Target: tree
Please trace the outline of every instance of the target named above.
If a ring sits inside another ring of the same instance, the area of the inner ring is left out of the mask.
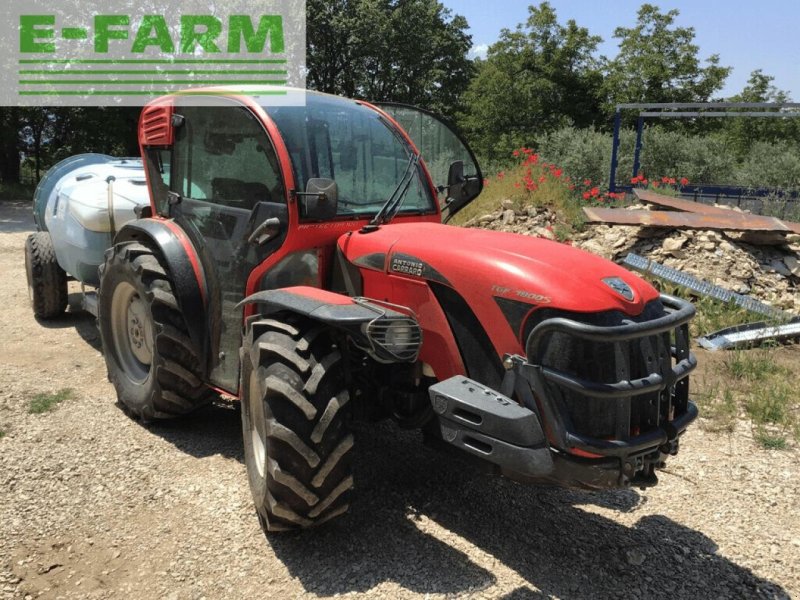
[[[598,94],[602,80],[598,62],[594,57],[597,46],[602,40],[570,19],[564,26],[558,22],[556,12],[547,1],[537,6],[530,6],[527,23],[518,25],[515,31],[504,29],[498,41],[489,48],[486,60],[478,62],[478,75],[471,83],[465,97],[466,110],[461,121],[477,151],[485,156],[502,156],[515,147],[533,143],[536,137],[568,124],[582,127],[594,124],[599,114]]]
[[[754,142],[776,142],[783,141],[795,144],[800,137],[800,122],[797,117],[788,117],[784,119],[772,118],[744,118],[726,119],[725,128],[725,135],[735,150],[738,156],[745,156]],[[788,103],[793,102],[787,91],[777,89],[773,84],[774,78],[766,74],[759,69],[752,72],[747,84],[740,93],[730,98],[729,101],[734,102],[760,103],[764,102],[775,103]]]
[[[656,5],[643,4],[637,14],[637,24],[632,28],[618,27],[613,36],[620,40],[618,56],[606,63],[606,75],[603,87],[607,114],[612,114],[616,103],[691,102],[705,102],[710,100],[713,94],[721,89],[731,69],[719,65],[719,56],[715,54],[705,60],[706,66],[702,66],[698,57],[699,47],[693,43],[695,35],[694,27],[674,27],[675,19],[680,13],[676,9],[663,14]]]
[[[471,37],[466,32],[468,25],[463,17],[454,15],[437,0],[309,0],[307,4],[307,84],[309,88],[330,93],[376,101],[394,101],[419,105],[447,115],[455,113],[472,72],[472,63],[466,56],[471,46]]]
[[[0,179],[4,183],[11,184],[20,183],[20,153],[21,149],[20,128],[20,109],[15,107],[0,108]]]

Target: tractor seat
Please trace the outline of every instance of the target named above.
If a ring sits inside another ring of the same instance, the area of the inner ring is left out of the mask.
[[[268,187],[264,184],[256,182],[250,182],[229,178],[215,178],[211,180],[212,194],[212,200],[216,203],[239,208],[251,209],[259,202],[271,202],[271,196]]]

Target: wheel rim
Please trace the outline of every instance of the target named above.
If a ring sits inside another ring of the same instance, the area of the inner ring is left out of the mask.
[[[134,383],[143,383],[149,376],[153,358],[153,328],[147,305],[134,286],[124,281],[117,286],[112,297],[111,316],[112,335],[117,356],[124,371]]]
[[[253,451],[253,462],[260,477],[265,477],[266,453],[266,425],[263,404],[257,379],[255,373],[251,378],[250,390],[247,409],[248,410],[251,444]]]

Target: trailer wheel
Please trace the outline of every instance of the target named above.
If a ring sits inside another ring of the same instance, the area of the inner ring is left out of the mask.
[[[289,319],[281,320],[259,317],[249,323],[241,352],[243,400],[242,417],[246,465],[251,489],[261,525],[265,532],[294,530],[319,525],[348,511],[350,491],[353,485],[351,470],[351,451],[354,440],[348,425],[349,398],[345,383],[343,357],[334,345],[327,329],[313,322]]]
[[[68,303],[67,276],[64,270],[59,266],[50,234],[46,232],[37,232],[28,236],[25,247],[25,258],[28,293],[35,317],[43,319],[52,319],[64,313]]]
[[[205,386],[199,377],[200,361],[191,343],[183,317],[179,310],[168,275],[150,248],[134,242],[119,244],[107,252],[105,264],[100,267],[100,286],[98,290],[98,318],[103,350],[109,378],[116,390],[118,398],[130,414],[147,421],[184,415],[210,402],[216,394]]]

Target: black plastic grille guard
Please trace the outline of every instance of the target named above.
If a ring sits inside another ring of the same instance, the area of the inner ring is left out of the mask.
[[[675,346],[670,347],[671,358],[677,362],[666,374],[651,373],[646,377],[609,383],[594,382],[541,365],[529,363],[519,356],[509,356],[511,370],[529,383],[540,403],[544,424],[556,438],[562,449],[575,448],[598,455],[626,457],[661,445],[676,439],[698,415],[696,405],[688,399],[688,385],[683,381],[698,364],[689,350],[688,324],[696,312],[691,303],[662,293],[660,300],[669,314],[662,317],[644,322],[608,327],[590,325],[565,318],[554,318],[543,321],[534,328],[528,339],[526,352],[529,359],[540,356],[541,346],[549,333],[560,332],[593,342],[617,343],[624,342],[675,330]],[[630,439],[601,439],[578,434],[570,430],[568,422],[546,390],[546,381],[562,386],[591,398],[616,402],[617,415],[630,414],[630,401],[634,397],[675,387],[675,398],[669,397],[669,402],[685,404],[685,411],[655,428]],[[522,399],[527,405],[535,401],[531,395],[522,393]],[[504,393],[511,392],[507,388],[513,386],[519,394],[521,388],[513,383],[509,385],[504,382]],[[537,406],[528,406],[533,410],[537,411]]]

